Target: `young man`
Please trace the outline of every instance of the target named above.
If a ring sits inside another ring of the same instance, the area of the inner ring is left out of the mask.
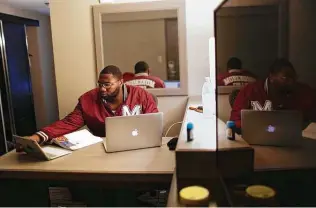
[[[151,94],[145,90],[140,88],[123,84],[122,74],[119,68],[110,64],[102,70],[99,76],[98,83],[98,87],[83,94],[79,99],[79,101],[73,112],[72,112],[63,119],[56,122],[40,130],[40,131],[29,137],[41,144],[48,142],[52,139],[63,135],[69,133],[73,132],[86,125],[94,135],[101,137],[105,137],[105,118],[108,117],[134,115],[159,112]]]
[[[125,80],[123,81],[128,85],[139,86],[145,88],[165,88],[165,84],[164,83],[160,78],[153,76],[150,75],[150,70],[149,66],[146,62],[142,61],[141,61],[137,63],[136,64],[134,68],[135,72],[135,76],[130,78],[128,78]]]
[[[259,81],[247,85],[240,91],[234,103],[231,113],[230,120],[235,121],[236,127],[241,128],[241,109],[263,110],[267,111],[274,110],[298,110],[302,112],[305,124],[315,120],[315,98],[312,90],[309,86],[297,82],[297,75],[295,69],[289,61],[285,59],[277,59],[271,67],[269,77],[264,81]]]
[[[231,57],[227,63],[227,72],[222,74],[219,74],[217,78],[217,85],[220,86],[232,86],[230,85],[239,86],[246,85],[246,84],[257,81],[254,75],[248,71],[242,69],[242,64],[241,60],[235,57]]]

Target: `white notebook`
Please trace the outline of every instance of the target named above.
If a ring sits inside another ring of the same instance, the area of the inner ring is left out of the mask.
[[[67,134],[61,137],[55,138],[53,140],[54,143],[66,149],[73,150],[75,150],[103,141],[103,139],[99,137],[95,136],[85,129],[71,133]]]

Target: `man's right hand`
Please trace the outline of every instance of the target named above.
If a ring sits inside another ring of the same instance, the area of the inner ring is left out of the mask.
[[[33,136],[26,136],[26,138],[36,141],[38,143],[41,141],[40,136],[36,134],[31,135]],[[21,145],[17,143],[16,144],[16,152],[23,152],[24,151]]]

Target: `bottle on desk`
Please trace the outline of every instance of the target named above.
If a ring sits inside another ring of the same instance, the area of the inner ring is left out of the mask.
[[[203,112],[203,116],[206,118],[211,118],[216,115],[214,114],[216,110],[215,101],[215,90],[211,82],[210,77],[205,77],[205,81],[203,85],[202,92],[202,96]]]
[[[187,142],[189,142],[193,141],[194,138],[193,133],[193,126],[194,128],[193,123],[189,122],[187,124]]]
[[[231,140],[235,140],[235,130],[236,132],[235,127],[235,122],[233,121],[227,121],[226,126],[226,135],[227,139]]]

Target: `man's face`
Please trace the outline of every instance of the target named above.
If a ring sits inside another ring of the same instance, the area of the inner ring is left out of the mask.
[[[111,74],[101,74],[99,77],[98,81],[98,85],[100,90],[100,94],[102,98],[106,100],[108,102],[113,102],[114,100],[118,95],[121,89],[121,88],[123,81],[122,79],[119,79],[114,76]]]
[[[295,87],[297,76],[295,70],[289,67],[283,67],[280,71],[273,74],[270,74],[270,81],[273,86],[280,92],[283,93],[281,92],[287,93],[292,91]]]

